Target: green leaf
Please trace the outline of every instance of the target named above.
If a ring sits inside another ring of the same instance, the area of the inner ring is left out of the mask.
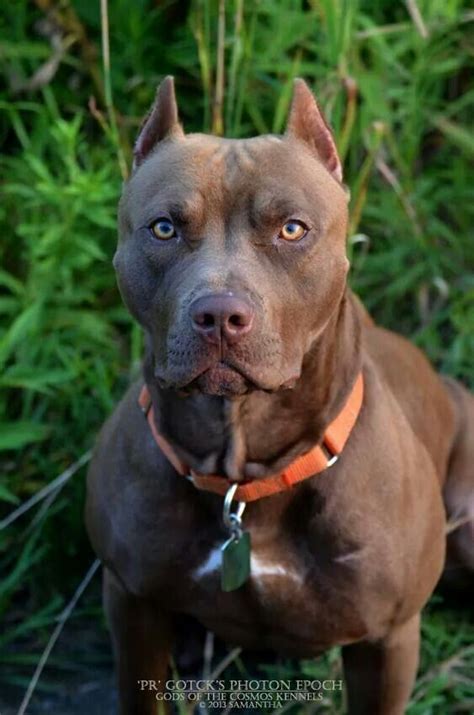
[[[38,322],[41,306],[39,302],[32,304],[25,309],[12,324],[4,336],[0,341],[0,365],[2,365],[14,350],[18,343],[30,337]]]
[[[474,157],[474,139],[471,131],[441,116],[433,118],[433,122],[437,128],[447,136],[450,141],[463,151],[467,153],[470,157]]]
[[[48,388],[52,385],[63,383],[72,377],[71,371],[56,369],[52,370],[46,369],[39,369],[15,365],[4,373],[0,378],[0,387],[19,388],[27,389],[46,393],[51,391]]]
[[[4,485],[0,483],[0,500],[5,501],[12,504],[19,504],[20,501],[18,497],[14,494]]]
[[[16,422],[0,422],[0,451],[20,449],[29,444],[38,442],[47,438],[50,433],[50,427],[46,425],[42,425],[31,421],[20,421]]]

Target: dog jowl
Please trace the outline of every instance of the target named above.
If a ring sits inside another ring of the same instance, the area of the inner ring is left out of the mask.
[[[201,134],[185,134],[179,122],[172,79],[165,79],[136,142],[133,172],[124,189],[119,211],[119,243],[114,262],[123,301],[147,334],[143,379],[132,386],[102,431],[88,477],[87,524],[91,540],[104,565],[104,601],[114,644],[122,713],[156,713],[156,693],[136,687],[138,681],[166,682],[175,624],[186,613],[231,644],[309,658],[337,644],[342,646],[350,713],[393,715],[404,713],[418,664],[420,613],[440,577],[446,557],[446,515],[459,523],[448,539],[448,575],[464,577],[473,566],[471,517],[474,510],[474,399],[460,384],[438,377],[421,353],[403,338],[377,327],[347,286],[348,262],[346,252],[348,197],[334,139],[306,83],[296,80],[286,133],[234,141]],[[227,585],[221,571],[227,568],[231,571]]]

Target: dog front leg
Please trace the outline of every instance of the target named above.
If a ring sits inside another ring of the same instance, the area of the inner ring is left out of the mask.
[[[169,711],[169,707],[158,698],[163,689],[167,676],[172,640],[171,620],[147,601],[135,597],[126,592],[108,569],[104,568],[103,597],[106,614],[112,638],[119,693],[120,715],[166,715]]]
[[[383,640],[372,643],[363,642],[343,647],[342,651],[348,698],[348,711],[351,715],[401,715],[405,712],[415,679],[419,657],[420,631],[420,613],[405,623],[392,629]]]

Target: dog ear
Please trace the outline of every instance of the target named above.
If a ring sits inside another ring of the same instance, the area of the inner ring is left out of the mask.
[[[134,168],[138,167],[154,148],[159,141],[172,136],[177,137],[185,135],[179,122],[177,105],[174,87],[174,80],[173,76],[167,76],[158,87],[154,103],[142,124],[134,149]]]
[[[294,81],[293,97],[287,127],[286,134],[301,140],[308,144],[329,171],[338,181],[342,183],[342,168],[332,133],[318,105],[314,96],[306,83],[303,79],[297,78]]]

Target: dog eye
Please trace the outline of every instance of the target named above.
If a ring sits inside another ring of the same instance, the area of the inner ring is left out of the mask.
[[[176,232],[175,228],[173,224],[169,219],[164,218],[160,218],[150,226],[152,232],[155,237],[161,240],[170,240],[176,236]]]
[[[290,220],[283,225],[280,231],[279,236],[281,238],[288,241],[295,241],[299,240],[305,236],[309,229],[301,222],[296,220]]]

